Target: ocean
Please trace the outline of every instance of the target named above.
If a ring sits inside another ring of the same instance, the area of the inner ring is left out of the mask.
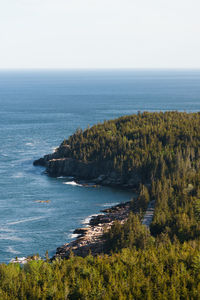
[[[43,257],[47,249],[51,257],[59,246],[74,239],[73,230],[78,227],[86,226],[90,216],[98,213],[103,209],[118,203],[130,200],[133,194],[129,191],[114,189],[108,187],[92,188],[76,185],[67,178],[51,178],[44,174],[43,167],[33,167],[33,160],[53,151],[60,143],[78,128],[85,128],[99,122],[140,111],[159,111],[174,110],[192,112],[200,111],[200,70],[83,70],[11,71],[0,71],[0,229],[0,262],[8,263],[12,258],[26,256],[38,253]]]

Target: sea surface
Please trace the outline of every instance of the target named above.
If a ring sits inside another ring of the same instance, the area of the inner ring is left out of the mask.
[[[0,262],[8,262],[14,257],[24,257],[38,252],[42,257],[47,249],[52,256],[57,247],[75,238],[72,234],[75,228],[86,225],[90,216],[111,205],[130,200],[133,194],[127,191],[105,187],[91,188],[76,185],[68,178],[51,178],[44,174],[44,168],[33,166],[33,160],[53,151],[59,144],[79,127],[84,128],[95,123],[140,111],[158,111],[175,110],[191,112],[200,111],[200,71],[196,70],[100,70],[89,71],[85,70],[67,71],[33,71],[0,71]],[[48,203],[40,203],[40,201],[48,201]]]

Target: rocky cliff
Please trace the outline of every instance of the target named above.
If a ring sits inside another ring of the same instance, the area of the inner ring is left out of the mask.
[[[122,186],[130,188],[134,188],[138,186],[141,181],[141,177],[139,172],[135,171],[125,175],[117,171],[113,167],[113,163],[107,160],[103,161],[92,161],[86,162],[74,159],[70,157],[70,146],[61,144],[61,146],[57,148],[55,152],[51,154],[46,155],[39,159],[34,161],[34,165],[37,166],[38,165],[46,167],[46,171],[49,176],[57,177],[60,176],[72,176],[79,180],[89,180],[94,182],[98,184],[116,186]]]

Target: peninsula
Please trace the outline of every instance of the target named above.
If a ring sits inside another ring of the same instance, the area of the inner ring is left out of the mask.
[[[68,299],[72,300],[83,299],[116,300],[135,299],[139,300],[144,299],[199,299],[200,289],[200,113],[183,113],[174,111],[170,112],[150,113],[146,112],[124,117],[98,124],[84,130],[79,129],[59,146],[55,153],[47,155],[33,163],[37,165],[44,165],[49,176],[72,176],[77,180],[83,180],[100,184],[118,187],[129,188],[138,194],[131,201],[106,210],[100,215],[91,219],[89,227],[78,229],[74,232],[80,235],[77,240],[59,247],[53,260],[49,260],[48,255],[45,260],[30,261],[22,268],[18,264],[0,265],[0,299]]]
[[[104,215],[93,217],[88,227],[78,229],[73,232],[79,234],[77,239],[58,248],[55,257],[68,257],[72,250],[77,255],[85,256],[90,253],[94,255],[107,252],[105,236],[108,231],[112,229],[113,222],[118,221],[121,225],[126,223],[131,212],[140,216],[140,220],[150,205],[150,210],[143,224],[150,227],[152,234],[159,234],[165,231],[168,226],[166,211],[173,211],[173,207],[169,206],[166,210],[162,211],[163,205],[166,206],[165,198],[177,189],[177,185],[184,186],[184,193],[194,193],[195,188],[192,182],[198,173],[200,137],[199,139],[200,113],[182,113],[178,112],[154,113],[144,112],[108,121],[83,130],[79,129],[59,146],[54,152],[34,161],[34,165],[41,165],[46,167],[47,174],[51,176],[73,176],[78,183],[82,180],[96,184],[127,188],[138,194],[132,201],[104,211]],[[172,230],[172,226],[171,236],[177,232]],[[155,215],[153,219],[154,205],[155,207]]]

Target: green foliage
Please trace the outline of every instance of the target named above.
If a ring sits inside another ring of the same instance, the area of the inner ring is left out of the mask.
[[[111,250],[115,252],[120,250],[123,248],[131,248],[135,247],[138,249],[142,249],[146,248],[153,243],[153,239],[154,240],[151,236],[149,231],[146,226],[142,225],[140,221],[139,216],[132,213],[129,216],[128,220],[123,225],[118,222],[115,223],[107,233],[105,233],[104,237],[106,240],[105,247],[105,251],[111,251]]]
[[[137,198],[138,204],[141,208],[141,209],[146,210],[147,207],[150,199],[150,197],[148,189],[145,185],[141,185],[140,187],[138,199]]]
[[[127,178],[131,172],[137,170],[141,175],[143,181],[166,177],[169,172],[179,170],[179,175],[184,177],[188,169],[192,168],[196,168],[197,162],[200,163],[200,140],[199,136],[200,120],[200,113],[189,113],[191,114],[177,112],[153,113],[145,112],[137,115],[133,115],[122,117],[116,120],[106,121],[102,124],[95,125],[83,131],[79,129],[65,142],[69,145],[71,151],[69,155],[73,158],[85,161],[108,161],[112,163],[113,169],[120,172]]]
[[[17,300],[46,299],[51,300],[68,299],[72,300],[83,299],[113,300],[136,299],[140,300],[147,299],[191,299],[198,300],[200,293],[200,142],[200,112],[191,114],[174,112],[158,113],[149,113],[145,112],[96,125],[83,131],[79,128],[75,134],[62,144],[70,146],[70,155],[75,158],[86,161],[98,161],[107,160],[111,161],[114,169],[119,171],[127,177],[135,171],[140,172],[142,179],[137,200],[132,201],[131,206],[133,211],[124,224],[115,222],[109,231],[102,237],[106,240],[104,250],[105,254],[94,257],[90,255],[84,258],[71,255],[68,260],[56,260],[50,263],[46,253],[46,261],[33,261],[22,267],[18,265],[0,265],[0,300]],[[141,216],[140,212],[145,210],[150,200],[155,200],[155,208],[153,221],[149,229],[141,224]]]
[[[197,253],[200,245],[200,243],[196,243],[192,245],[185,243],[183,245],[177,242],[173,244],[166,238],[160,238],[143,250],[139,248],[124,249],[120,252],[116,254],[93,257],[89,256],[85,258],[75,257],[68,260],[61,261],[57,260],[51,264],[46,262],[38,262],[30,263],[24,268],[20,268],[16,265],[0,266],[1,281],[0,284],[0,299],[14,300],[17,299],[23,300],[28,299],[74,299],[103,299],[171,299],[198,299],[200,291],[199,281],[200,277],[199,272],[199,257]]]
[[[195,214],[196,217],[199,222],[200,220],[200,199],[197,199],[194,204]]]

